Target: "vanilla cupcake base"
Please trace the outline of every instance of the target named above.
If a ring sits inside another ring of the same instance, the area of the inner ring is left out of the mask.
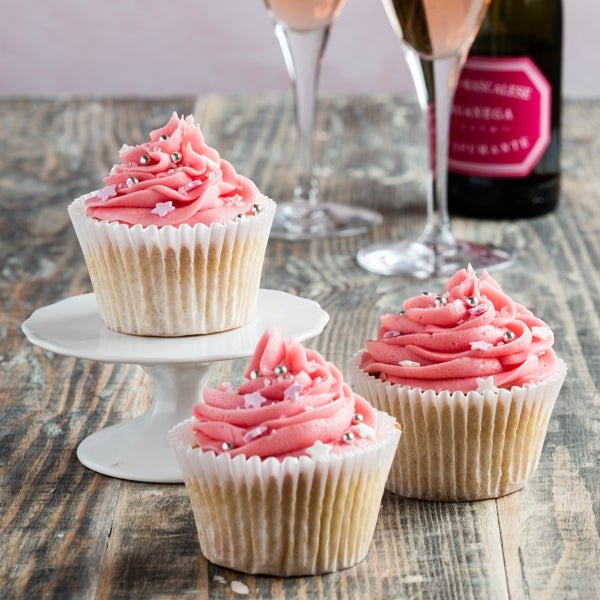
[[[533,475],[538,465],[551,413],[567,372],[566,364],[559,359],[555,373],[545,382],[495,391],[456,393],[426,391],[381,381],[359,368],[362,352],[352,357],[349,365],[350,377],[356,392],[364,397],[377,409],[391,414],[398,420],[403,432],[386,487],[390,491],[403,496],[427,500],[462,501],[496,498],[523,488]]]
[[[376,433],[378,441],[342,454],[311,458],[306,456],[282,460],[238,457],[231,459],[226,453],[219,456],[193,447],[194,439],[190,420],[182,423],[169,432],[169,440],[174,450],[186,484],[195,518],[201,551],[210,562],[246,573],[285,576],[312,575],[334,571],[355,565],[365,558],[374,533],[386,481],[400,435],[395,419],[378,412]]]
[[[159,227],[130,226],[116,222],[100,221],[86,216],[85,202],[93,193],[77,199],[67,208],[82,249],[102,319],[108,328],[123,333],[153,336],[176,336],[204,334],[227,330],[248,324],[254,315],[266,245],[275,211],[275,202],[263,196],[264,210],[257,215],[223,224],[215,223],[209,227],[203,224]]]

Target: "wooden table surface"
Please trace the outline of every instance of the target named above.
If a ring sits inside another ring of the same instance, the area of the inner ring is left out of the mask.
[[[138,365],[114,365],[66,357],[30,345],[22,333],[20,324],[37,308],[92,289],[66,209],[70,199],[99,186],[122,144],[144,142],[148,131],[163,124],[173,111],[196,114],[208,142],[275,199],[285,199],[293,187],[294,142],[291,99],[279,96],[243,97],[210,96],[197,99],[102,101],[70,100],[8,100],[0,102],[0,490],[0,597],[5,598],[418,598],[600,598],[600,316],[600,102],[566,102],[564,107],[562,199],[554,214],[527,221],[493,223],[454,218],[457,235],[507,246],[516,251],[515,265],[495,275],[506,291],[546,320],[556,332],[556,350],[569,364],[569,374],[554,411],[537,473],[526,489],[500,499],[473,503],[426,503],[386,494],[368,558],[355,568],[323,576],[285,579],[249,576],[211,565],[200,555],[192,513],[183,485],[139,483],[107,477],[84,468],[75,455],[78,444],[91,433],[144,412],[151,398],[150,380]],[[413,98],[369,97],[325,97],[319,107],[317,169],[324,197],[372,207],[384,213],[384,224],[370,234],[308,243],[269,242],[261,286],[288,291],[318,301],[332,318],[322,334],[308,343],[346,371],[346,361],[376,330],[380,313],[398,308],[406,296],[422,290],[441,290],[440,283],[374,276],[357,267],[353,256],[363,244],[419,232],[424,224],[424,128]],[[244,361],[223,362],[214,375],[217,380],[239,376]]]

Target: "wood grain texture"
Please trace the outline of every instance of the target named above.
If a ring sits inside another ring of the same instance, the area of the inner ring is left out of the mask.
[[[84,468],[76,459],[76,446],[90,433],[144,411],[152,394],[145,373],[137,366],[103,364],[63,357],[32,347],[20,332],[21,323],[35,308],[90,289],[89,280],[65,207],[71,199],[98,186],[123,143],[141,142],[174,111],[196,114],[208,142],[277,201],[289,196],[293,187],[295,134],[289,96],[234,97],[210,96],[197,99],[97,101],[93,100],[0,101],[0,341],[0,585],[2,598],[321,598],[399,598],[548,599],[600,597],[600,390],[600,102],[568,102],[564,107],[562,200],[556,213],[529,221],[488,222],[454,219],[458,236],[510,246],[518,252],[514,266],[495,275],[506,291],[550,323],[556,334],[556,350],[569,364],[569,374],[555,409],[537,474],[524,490],[498,500],[456,504],[418,502],[386,493],[368,559],[354,568],[324,576],[285,579],[249,576],[213,566],[200,556],[190,504],[183,486],[136,483],[104,477]],[[269,242],[261,286],[295,293],[318,301],[332,316],[327,328],[309,344],[345,370],[348,358],[376,331],[380,313],[398,309],[405,296],[442,285],[374,276],[359,269],[353,258],[360,247],[372,241],[397,238],[420,231],[424,224],[424,127],[413,99],[384,96],[322,98],[319,111],[316,162],[323,197],[376,209],[384,213],[384,224],[366,235],[307,243]],[[244,361],[232,361],[215,370],[214,379],[240,377]]]

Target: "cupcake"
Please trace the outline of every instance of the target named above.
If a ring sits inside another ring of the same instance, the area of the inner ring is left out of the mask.
[[[82,249],[102,319],[108,328],[123,333],[153,336],[179,336],[219,332],[248,324],[254,315],[265,251],[276,204],[260,193],[252,181],[240,175],[206,143],[192,116],[181,118],[174,113],[166,125],[150,134],[150,141],[137,146],[122,146],[120,161],[104,179],[104,188],[74,200],[67,208]]]
[[[405,496],[428,500],[465,501],[499,497],[521,489],[531,478],[538,464],[550,416],[567,371],[565,362],[557,357],[552,347],[554,338],[549,326],[504,293],[498,283],[485,271],[479,279],[470,267],[458,272],[448,280],[445,292],[439,294],[425,293],[404,302],[402,312],[383,315],[376,339],[367,340],[365,349],[350,359],[350,374],[357,391],[376,407],[396,417],[403,431],[387,486],[390,491]]]
[[[245,372],[245,380],[236,388],[227,383],[216,389],[204,388],[203,401],[194,405],[192,418],[173,428],[168,434],[189,494],[197,527],[201,551],[209,561],[238,571],[282,576],[311,575],[339,570],[357,564],[366,556],[375,528],[385,484],[400,435],[395,418],[376,410],[360,396],[354,394],[337,369],[316,352],[305,348],[292,339],[284,339],[277,330],[267,330],[260,340]]]

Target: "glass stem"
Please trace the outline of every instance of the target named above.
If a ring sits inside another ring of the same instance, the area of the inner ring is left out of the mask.
[[[298,170],[297,183],[294,193],[294,200],[314,205],[318,203],[318,186],[313,174],[312,149],[320,71],[327,41],[331,27],[307,31],[295,31],[280,23],[276,23],[275,32],[281,48],[294,92],[296,123],[298,134]]]
[[[419,239],[437,251],[452,251],[456,246],[456,240],[451,228],[448,209],[447,186],[447,175],[450,119],[453,98],[463,58],[459,56],[453,56],[436,59],[434,61],[421,59],[413,51],[407,50],[407,60],[416,85],[419,103],[427,121],[429,140],[430,179],[427,194],[427,220],[425,230]]]

